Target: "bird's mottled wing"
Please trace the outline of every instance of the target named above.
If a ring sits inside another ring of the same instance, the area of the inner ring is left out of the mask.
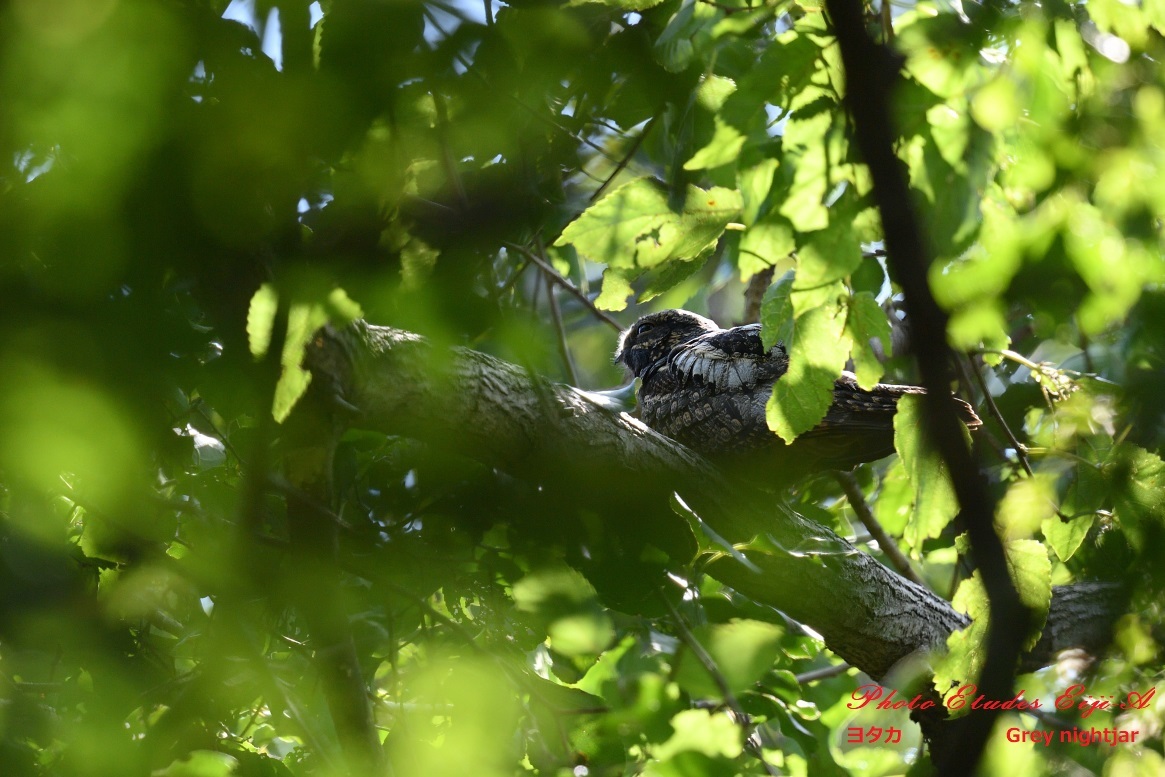
[[[852,373],[844,372],[835,383],[833,402],[821,424],[807,434],[829,434],[834,432],[843,433],[847,430],[892,430],[898,400],[905,394],[925,394],[925,389],[914,386],[879,384],[868,390],[861,389]]]
[[[766,384],[770,386],[787,368],[787,357],[783,347],[779,344],[766,351],[760,337],[760,324],[753,324],[704,335],[673,348],[668,360],[668,367],[683,385],[696,379],[718,392],[748,391]]]

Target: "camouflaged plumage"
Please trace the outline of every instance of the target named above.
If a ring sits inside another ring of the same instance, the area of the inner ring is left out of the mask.
[[[893,453],[893,416],[900,396],[925,393],[921,387],[881,384],[868,391],[859,387],[854,376],[845,371],[835,383],[831,407],[819,425],[788,446],[767,427],[764,410],[774,382],[788,370],[788,356],[781,343],[766,351],[761,343],[759,323],[724,330],[708,319],[683,310],[668,310],[642,317],[621,335],[615,358],[642,380],[638,395],[640,417],[647,425],[705,455],[720,458],[766,450],[778,458],[779,465],[800,472],[827,469],[846,469]],[[972,429],[981,424],[971,407],[960,401],[963,420]]]

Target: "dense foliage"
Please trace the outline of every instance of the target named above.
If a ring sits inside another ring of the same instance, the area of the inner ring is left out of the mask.
[[[704,575],[685,520],[626,553],[626,528],[636,515],[611,518],[547,496],[538,485],[408,439],[352,429],[337,454],[333,503],[318,509],[339,527],[339,550],[332,566],[299,566],[288,553],[287,504],[299,486],[280,462],[278,441],[310,380],[298,369],[304,346],[323,322],[360,317],[468,346],[588,389],[623,381],[610,362],[616,329],[648,309],[685,306],[731,324],[759,317],[766,339],[787,344],[791,372],[777,386],[768,417],[776,434],[788,440],[814,427],[829,403],[829,385],[848,362],[864,384],[918,377],[901,344],[910,336],[886,262],[869,175],[854,147],[843,101],[845,77],[828,16],[816,0],[15,0],[0,7],[0,773],[6,775],[332,775],[346,773],[343,723],[303,614],[315,591],[340,597],[316,603],[346,614],[388,762],[395,774],[903,774],[922,755],[919,731],[904,711],[851,710],[853,689],[870,680],[839,663],[814,635]],[[917,2],[868,6],[868,31],[903,55],[895,135],[934,258],[929,280],[958,354],[955,389],[978,407],[987,424],[974,443],[999,503],[996,519],[1020,595],[1039,625],[1052,585],[1109,579],[1129,587],[1110,650],[1093,658],[1076,655],[1021,679],[1017,686],[1048,701],[1076,682],[1119,700],[1162,681],[1159,643],[1165,565],[1165,10],[1157,2]],[[827,475],[801,483],[787,497],[801,513],[884,557],[858,516],[865,505],[938,594],[978,619],[932,662],[935,684],[973,681],[981,662],[987,599],[960,537],[959,507],[943,469],[921,443],[912,405],[898,417],[900,457],[862,467],[854,474],[861,498]],[[1154,773],[1161,769],[1165,690],[1136,709],[1007,716],[987,750],[986,773]],[[1008,742],[1004,729],[1067,726],[1137,729],[1137,745]]]

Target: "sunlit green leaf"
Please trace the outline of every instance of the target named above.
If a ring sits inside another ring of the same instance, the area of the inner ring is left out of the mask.
[[[776,382],[772,395],[766,405],[766,419],[770,428],[787,442],[792,442],[796,437],[817,425],[824,417],[832,401],[833,384],[839,376],[849,356],[850,344],[845,332],[846,311],[844,306],[835,304],[812,309],[794,319],[792,339],[788,344],[789,370]]]
[[[572,244],[589,259],[619,268],[643,267],[649,268],[673,259],[690,260],[712,245],[730,221],[740,216],[742,201],[738,192],[717,187],[706,191],[689,185],[680,196],[669,192],[665,186],[651,179],[640,179],[623,185],[590,207],[564,230],[556,245]]]
[[[602,310],[618,311],[626,308],[628,297],[633,294],[629,275],[616,267],[609,267],[604,269],[601,292],[595,301],[595,306]]]
[[[742,749],[742,733],[740,727],[724,713],[713,713],[707,710],[686,710],[673,717],[672,722],[675,733],[669,740],[654,749],[654,755],[662,760],[672,757],[680,752],[691,751],[710,756],[719,756],[733,758],[740,754]]]
[[[730,691],[735,694],[753,686],[763,675],[772,669],[780,654],[780,643],[785,630],[773,624],[750,620],[734,620],[725,624],[719,624],[696,630],[696,638],[707,652]],[[682,656],[679,666],[677,680],[685,690],[696,696],[715,697],[723,695],[720,686],[691,652],[687,651]]]
[[[919,547],[923,540],[937,536],[958,512],[958,503],[946,464],[929,443],[924,428],[922,397],[908,394],[900,399],[894,420],[895,446],[914,491],[914,510],[904,536],[910,546]]]
[[[791,298],[795,276],[791,271],[775,282],[766,291],[761,305],[762,342],[766,350],[779,342],[792,343],[794,310]]]
[[[235,773],[239,764],[237,759],[227,754],[208,750],[195,750],[186,757],[175,761],[168,766],[155,772],[158,777],[225,777]]]
[[[791,255],[796,247],[794,232],[792,226],[780,216],[769,214],[746,230],[742,236],[738,249],[740,254],[739,265],[743,279],[774,265]]]
[[[273,285],[265,282],[252,296],[247,318],[247,329],[250,352],[254,357],[259,358],[265,355],[269,346],[278,302],[278,295]]]
[[[272,413],[279,423],[286,419],[311,382],[311,374],[301,366],[305,350],[315,333],[326,324],[331,323],[341,328],[363,315],[360,306],[349,298],[344,290],[336,288],[330,291],[321,301],[303,302],[292,302],[288,316],[288,328],[281,361],[282,372],[276,385]]]
[[[1006,539],[1021,539],[1033,536],[1040,526],[1050,520],[1055,514],[1057,506],[1053,480],[1041,473],[1031,477],[1016,481],[1011,484],[998,506],[996,518],[996,525]]]
[[[999,131],[1013,126],[1020,114],[1019,96],[1015,84],[1011,79],[1002,76],[992,81],[977,91],[971,102],[971,114],[981,126],[992,131]]]
[[[779,160],[775,158],[765,158],[753,165],[738,169],[737,176],[737,184],[742,197],[742,221],[747,225],[753,225],[760,215],[762,206],[768,196],[773,183],[773,178],[779,166]]]
[[[1052,516],[1045,519],[1041,527],[1044,536],[1060,560],[1065,563],[1077,552],[1087,537],[1096,520],[1095,514],[1088,514],[1065,521],[1058,516]]]
[[[827,229],[807,235],[808,240],[798,253],[798,266],[797,271],[798,285],[809,286],[826,284],[846,277],[856,269],[863,259],[859,242],[846,223],[832,223]]]
[[[977,684],[986,656],[986,639],[991,626],[989,616],[989,600],[983,585],[980,572],[976,571],[971,578],[962,581],[951,604],[972,619],[970,627],[954,633],[947,640],[948,653],[939,661],[934,678],[935,688],[944,695],[956,685]],[[1044,546],[1033,540],[1018,540],[1005,543],[1006,560],[1010,576],[1021,601],[1033,613],[1033,631],[1025,637],[1025,649],[1030,649],[1038,640],[1051,600],[1051,564]]]
[[[878,340],[884,353],[889,356],[892,350],[890,325],[885,313],[870,292],[859,292],[850,297],[850,305],[846,321],[846,331],[852,343],[852,357],[855,367],[854,371],[860,386],[866,389],[872,388],[882,377],[884,368],[871,346],[871,340]]]

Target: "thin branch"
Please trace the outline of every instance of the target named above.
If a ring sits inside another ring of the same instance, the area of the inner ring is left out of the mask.
[[[970,373],[977,384],[982,393],[990,414],[1003,430],[1025,472],[1030,476],[1034,474],[1024,447],[1018,440],[1003,417],[980,371],[975,364],[971,364],[970,369],[964,371]],[[960,367],[964,369],[964,363],[960,359]]]
[[[737,13],[757,10],[752,6],[733,6],[722,3],[715,0],[699,0],[699,2],[722,11],[727,15],[731,15]]]
[[[433,100],[437,119],[436,129],[441,151],[441,163],[447,177],[454,189],[458,203],[463,210],[468,207],[468,197],[458,169],[450,151],[447,128],[449,124],[448,115],[444,98],[437,90],[429,90]]]
[[[830,666],[808,671],[794,676],[799,685],[803,685],[827,679],[843,674],[852,668],[850,664],[844,662]]]
[[[506,281],[498,292],[499,296],[506,294],[514,285],[519,279],[531,262],[526,258]]]
[[[235,447],[228,438],[222,431],[207,411],[201,400],[196,400],[194,404],[195,411],[209,424],[215,435],[223,444],[225,449],[232,454],[239,463],[241,467],[247,467],[246,461],[240,455]]]
[[[853,510],[892,565],[903,576],[922,587],[929,587],[913,568],[908,559],[898,547],[894,539],[888,535],[872,511],[866,500],[856,479],[850,472],[834,472],[835,479],[842,488]]]
[[[658,113],[652,117],[633,141],[630,147],[616,165],[614,169],[590,197],[588,201],[593,202],[600,198],[614,180],[627,166],[636,153],[655,124]]]
[[[504,244],[507,248],[517,251],[539,267],[557,285],[564,289],[577,299],[596,316],[616,330],[621,332],[624,327],[604,312],[598,309],[590,299],[568,280],[562,277],[551,265],[544,261],[528,248],[515,243],[505,242]]]
[[[732,712],[738,724],[748,732],[752,726],[751,717],[744,711],[728,684],[727,680],[719,669],[711,655],[706,651],[688,627],[681,614],[671,601],[661,592],[660,597],[669,612],[678,637],[708,673],[724,698],[725,703]],[[746,741],[746,747],[752,755],[758,759],[764,767],[767,774],[776,777],[779,773],[763,756],[763,752],[759,744],[753,741],[750,735]]]
[[[753,275],[745,291],[745,310],[742,323],[754,323],[760,320],[761,308],[764,296],[773,279],[775,267],[771,266]]]
[[[553,280],[551,276],[543,272],[551,317],[556,331],[558,348],[571,385],[578,385],[578,376],[570,352],[560,308],[556,297]]]

